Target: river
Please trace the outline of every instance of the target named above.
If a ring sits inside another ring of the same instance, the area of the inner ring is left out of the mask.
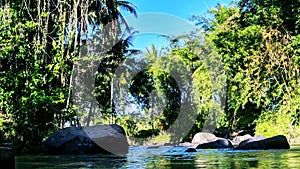
[[[209,168],[220,168],[224,169],[241,168],[285,168],[283,169],[295,168],[300,169],[300,145],[293,145],[290,150],[260,150],[240,151],[229,149],[223,149],[197,150],[197,152],[187,153],[172,152],[174,147],[160,146],[162,147],[133,146],[129,148],[129,154],[122,156],[97,154],[93,155],[64,155],[56,156],[34,155],[24,155],[15,157],[15,165],[16,169],[91,169],[89,168],[106,169],[116,168],[123,169],[144,169],[148,168],[177,169]]]

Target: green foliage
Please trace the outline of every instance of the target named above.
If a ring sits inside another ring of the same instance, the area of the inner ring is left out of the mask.
[[[137,74],[134,78],[131,83],[130,91],[133,97],[135,97],[139,105],[141,105],[142,109],[145,113],[143,116],[148,124],[143,124],[151,127],[147,129],[140,130],[136,132],[136,136],[141,137],[148,137],[153,135],[157,135],[159,131],[168,129],[173,123],[176,119],[178,114],[181,102],[181,97],[179,89],[175,80],[171,75],[171,71],[175,70],[173,66],[175,66],[170,60],[171,58],[167,56],[159,56],[153,45],[152,48],[148,49],[148,53],[146,55],[146,59],[150,64],[149,69],[141,72]],[[179,58],[173,57],[171,59],[177,59]]]
[[[299,128],[297,131],[296,129],[300,127],[296,126],[293,126],[292,123],[293,119],[290,114],[269,112],[265,112],[267,113],[262,114],[260,118],[258,119],[256,129],[255,135],[262,135],[268,137],[272,137],[278,135],[285,135],[289,138],[290,138],[296,134],[297,132],[297,137],[299,137]]]
[[[126,135],[130,138],[130,137],[134,137],[135,136],[137,131],[138,131],[137,121],[136,117],[128,115],[127,116],[125,115],[121,115],[117,117],[116,123],[120,124],[124,129],[126,131]]]
[[[300,9],[298,1],[293,1],[285,2],[274,0],[240,0],[237,6],[233,6],[227,7],[219,5],[208,12],[213,15],[212,19],[205,19],[198,17],[194,17],[206,30],[205,34],[213,43],[222,60],[227,78],[227,94],[225,104],[225,117],[220,128],[227,127],[228,131],[244,129],[253,129],[257,125],[256,129],[258,134],[265,134],[269,136],[272,134],[291,134],[292,131],[288,129],[299,124],[298,95],[298,87],[299,65],[299,48],[297,35],[299,30],[297,25],[299,19],[297,11]],[[266,126],[271,126],[265,133]],[[282,121],[281,125],[278,124]]]
[[[205,40],[198,29],[189,34],[185,34],[178,37],[173,37],[170,39],[171,47],[160,51],[156,50],[154,46],[147,50],[145,58],[150,65],[148,69],[137,74],[132,81],[130,89],[132,96],[136,99],[138,104],[142,106],[143,110],[150,113],[148,118],[150,121],[150,126],[156,126],[149,130],[159,130],[162,132],[167,131],[171,125],[179,126],[184,124],[176,124],[172,123],[178,118],[179,111],[193,112],[198,115],[189,121],[196,122],[188,135],[180,137],[179,139],[174,137],[181,131],[171,131],[171,141],[181,141],[183,140],[190,141],[190,136],[200,131],[205,125],[207,130],[213,132],[215,125],[221,121],[215,117],[223,113],[222,108],[222,99],[225,95],[225,77],[219,57],[211,43],[206,38]],[[185,104],[190,104],[191,110],[179,110]],[[184,84],[182,91],[179,91],[179,84]],[[192,73],[186,77],[187,70]],[[154,109],[156,113],[152,114]],[[190,115],[187,113],[186,118]],[[140,123],[145,126],[146,124]]]
[[[15,147],[18,152],[28,152],[26,151],[36,152],[40,147],[43,139],[58,128],[62,121],[63,113],[62,111],[65,107],[65,99],[66,89],[60,88],[61,84],[56,82],[60,81],[60,77],[46,67],[52,60],[56,60],[55,56],[50,59],[48,55],[53,54],[53,50],[48,48],[47,44],[38,41],[39,34],[35,31],[40,28],[36,20],[26,20],[25,16],[17,10],[16,4],[13,3],[3,7],[1,11],[1,18],[3,18],[0,28],[2,35],[0,40],[1,48],[1,58],[0,63],[1,75],[0,84],[1,92],[0,105],[2,112],[11,122],[5,124],[3,128],[9,140],[15,144]],[[64,117],[68,117],[67,113]]]
[[[148,138],[150,139],[148,140],[143,144],[148,145],[162,145],[166,143],[168,144],[172,142],[172,141],[171,137],[172,138],[171,134],[165,133],[163,132],[158,135],[153,137]]]
[[[294,138],[299,135],[300,111],[299,63],[300,59],[300,23],[300,6],[298,0],[285,1],[273,0],[240,0],[237,5],[228,7],[219,5],[209,11],[211,18],[193,17],[194,21],[202,25],[204,29],[170,38],[170,47],[160,51],[153,46],[147,49],[144,58],[149,66],[147,70],[140,72],[129,82],[129,72],[123,72],[117,81],[112,81],[114,74],[122,61],[136,50],[128,50],[131,43],[131,36],[119,42],[103,56],[95,60],[95,56],[78,57],[81,47],[86,44],[90,27],[102,35],[112,35],[107,32],[114,32],[113,36],[97,37],[103,41],[121,37],[117,32],[123,28],[122,22],[114,21],[115,18],[124,21],[120,8],[136,14],[135,5],[124,1],[101,1],[91,0],[89,4],[82,1],[78,3],[70,0],[48,2],[43,0],[25,2],[18,0],[13,2],[8,1],[0,5],[0,135],[0,140],[13,142],[18,152],[36,152],[42,146],[42,142],[48,135],[67,124],[74,125],[89,125],[109,123],[121,123],[129,137],[154,137],[153,142],[160,140],[175,141],[179,139],[188,141],[190,135],[213,126],[217,122],[218,130],[225,133],[235,130],[256,128],[256,135],[272,136],[278,134],[284,134]],[[197,113],[194,126],[186,137],[175,138],[184,124],[174,124],[180,109],[185,104],[190,104],[192,109],[184,111]],[[80,82],[72,80],[74,73],[83,76],[85,72],[91,73],[96,83],[95,88],[86,90],[84,95],[72,96],[75,88]],[[75,101],[92,98],[95,96],[99,104],[90,105],[89,112],[81,105],[77,105]],[[80,72],[74,67],[87,62],[90,66]],[[122,85],[130,85],[130,94],[124,93]],[[172,125],[178,126],[178,130],[165,133]],[[113,21],[114,26],[103,29],[103,26]],[[138,106],[129,111],[126,106],[134,104]],[[191,76],[186,76],[187,70],[191,72]],[[90,62],[95,63],[100,67],[94,67]],[[132,70],[137,68],[126,65]],[[135,65],[139,65],[139,61],[135,60]],[[114,95],[116,102],[112,102]],[[174,78],[174,73],[178,78]]]
[[[7,136],[6,141],[13,143],[17,153],[36,152],[40,150],[43,141],[53,132],[67,124],[72,125],[78,125],[80,119],[78,119],[77,108],[72,97],[72,73],[74,73],[74,66],[80,47],[85,44],[88,31],[88,26],[95,28],[107,23],[122,16],[119,9],[120,5],[131,12],[135,13],[135,6],[125,1],[90,1],[90,3],[70,1],[46,1],[42,0],[25,2],[17,0],[17,1],[7,1],[0,4],[0,15],[1,19],[0,30],[0,101],[1,125],[0,130]],[[128,44],[126,39],[112,49],[111,55],[117,53],[112,59],[115,65],[117,60],[122,59]],[[115,30],[116,27],[112,28],[107,27],[107,31]],[[2,124],[2,114],[6,119]],[[115,26],[120,25],[116,21]]]

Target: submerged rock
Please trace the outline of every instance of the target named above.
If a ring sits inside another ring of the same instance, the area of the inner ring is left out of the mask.
[[[165,153],[168,154],[180,154],[190,152],[197,152],[197,150],[195,148],[182,146],[176,146],[172,148]]]
[[[188,148],[183,152],[196,152],[198,151],[194,148],[190,148],[192,147]]]
[[[241,144],[237,147],[233,149],[237,150],[252,150],[265,149],[263,150],[272,149],[289,149],[290,147],[286,137],[282,135],[278,135],[270,138],[257,137],[253,137],[251,141],[251,138],[240,143]]]
[[[207,143],[200,144],[195,148],[198,149],[212,149],[227,148],[233,148],[233,146],[231,142],[231,141],[228,140],[223,138],[218,138],[217,140]]]
[[[124,154],[128,153],[128,148],[129,146],[124,129],[118,125],[115,124],[111,125],[99,125],[87,127],[70,127],[61,129],[49,136],[49,138],[44,142],[44,146],[43,153],[46,154],[84,154],[101,153],[105,153]]]

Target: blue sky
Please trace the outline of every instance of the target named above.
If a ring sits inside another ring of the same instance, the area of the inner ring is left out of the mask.
[[[137,19],[125,12],[124,15],[129,24],[129,25],[133,26],[135,30],[141,32],[135,36],[133,42],[134,48],[143,50],[153,44],[158,48],[168,45],[165,39],[158,35],[178,35],[183,33],[188,32],[194,28],[194,25],[187,19],[193,15],[200,15],[205,16],[207,11],[212,8],[219,4],[229,5],[232,0],[126,0],[131,2],[137,6],[138,15]]]

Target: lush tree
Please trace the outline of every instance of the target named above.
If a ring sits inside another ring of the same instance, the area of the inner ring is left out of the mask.
[[[257,119],[275,114],[279,115],[285,113],[292,114],[293,118],[297,116],[298,109],[295,103],[298,99],[297,90],[297,84],[299,72],[298,52],[297,39],[298,27],[296,26],[298,22],[298,15],[294,12],[299,9],[298,3],[293,1],[289,6],[281,1],[248,0],[242,1],[236,6],[227,7],[220,5],[209,11],[212,15],[212,19],[200,20],[200,24],[204,22],[203,26],[206,30],[206,34],[213,43],[221,58],[227,78],[227,95],[225,105],[225,111],[227,115],[227,121],[230,123],[229,130],[254,129]],[[289,125],[293,124],[295,121],[291,117]]]
[[[59,128],[64,127],[68,121],[72,125],[78,125],[84,122],[75,114],[79,110],[74,105],[74,82],[77,80],[73,73],[79,73],[76,68],[78,60],[82,59],[79,55],[83,47],[93,35],[91,32],[98,30],[103,34],[101,43],[106,39],[119,37],[118,33],[121,25],[127,25],[122,18],[120,8],[124,9],[136,14],[134,5],[125,1],[101,1],[97,0],[79,1],[68,0],[58,1],[47,1],[43,0],[33,1],[20,1],[2,1],[0,8],[1,23],[0,30],[1,34],[0,41],[1,48],[0,59],[0,90],[1,94],[0,99],[0,110],[1,116],[5,119],[1,128],[10,141],[14,143],[18,152],[36,151],[40,148],[42,141],[51,133]],[[109,60],[120,60],[129,44],[126,39],[114,45],[111,51],[106,54],[114,57]],[[112,61],[115,65],[118,61]]]
[[[216,116],[223,116],[222,106],[222,101],[225,97],[226,91],[225,76],[220,59],[213,46],[210,42],[202,36],[199,30],[176,37],[170,37],[170,47],[159,51],[153,45],[143,54],[149,68],[137,74],[132,81],[130,89],[131,93],[143,110],[150,113],[150,116],[155,117],[149,124],[153,127],[148,130],[153,130],[150,136],[154,134],[157,129],[162,133],[166,132],[173,125],[178,126],[187,124],[174,124],[178,116],[180,111],[186,111],[185,115],[187,120],[191,123],[196,123],[186,131],[171,131],[171,140],[183,141],[182,140],[190,141],[190,136],[200,131],[204,128],[207,131],[214,132],[221,119]],[[172,138],[181,132],[184,133],[189,132],[189,134],[178,138]],[[185,105],[192,110],[181,110]],[[158,114],[153,114],[153,110],[159,111]],[[157,123],[159,125],[152,125]],[[188,72],[191,74],[186,74]]]

